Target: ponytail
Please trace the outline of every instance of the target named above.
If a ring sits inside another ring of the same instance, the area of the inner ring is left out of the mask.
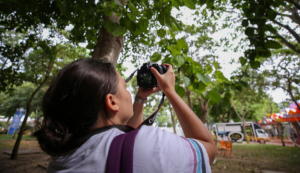
[[[74,146],[74,141],[90,131],[98,120],[101,113],[105,112],[105,98],[108,93],[116,94],[117,90],[118,78],[117,73],[112,64],[89,58],[76,61],[68,65],[61,70],[51,84],[44,96],[42,105],[42,109],[44,118],[40,129],[34,133],[43,151],[52,156],[56,156],[66,154],[74,150],[79,146]],[[105,115],[103,118],[107,118]]]

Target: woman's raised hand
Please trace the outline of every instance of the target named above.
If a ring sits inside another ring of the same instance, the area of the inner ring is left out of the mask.
[[[151,71],[155,76],[156,77],[159,88],[165,93],[171,92],[175,92],[175,75],[173,71],[172,65],[168,64],[162,64],[167,67],[168,70],[167,71],[165,74],[161,75],[155,68],[151,67],[150,69]]]
[[[138,91],[136,95],[142,99],[145,99],[150,95],[156,92],[160,91],[162,90],[158,87],[155,87],[151,89],[146,89],[142,87],[139,87]]]

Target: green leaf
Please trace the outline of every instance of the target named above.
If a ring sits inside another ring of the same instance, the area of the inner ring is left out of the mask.
[[[184,76],[183,77],[183,81],[186,86],[189,86],[191,83],[191,81],[188,77]]]
[[[200,81],[198,84],[197,89],[196,87],[196,91],[198,94],[199,95],[203,92],[205,91],[206,87],[206,85],[202,82]]]
[[[126,26],[130,32],[134,32],[137,28],[137,26],[133,21],[129,20],[128,19],[125,23]]]
[[[160,60],[161,60],[161,54],[160,54],[157,52],[155,52],[150,58],[151,63],[152,62],[156,62]]]
[[[228,99],[228,100],[231,99],[232,94],[228,92],[226,92],[224,97]]]
[[[116,23],[113,23],[111,27],[111,31],[113,35],[117,37],[123,35],[126,31],[124,33],[124,28],[125,30],[127,29],[122,26]]]
[[[192,1],[194,0],[184,0],[184,4],[189,8],[191,9],[195,9],[196,7],[194,2]]]
[[[247,63],[247,59],[243,58],[245,57],[240,57],[239,60],[242,66],[243,66]]]
[[[153,12],[149,10],[147,11],[145,11],[143,12],[145,17],[148,19],[151,19],[153,15]]]
[[[256,49],[259,56],[262,57],[271,57],[271,53],[269,49],[260,49],[258,48]]]
[[[220,94],[216,91],[214,90],[210,90],[208,93],[208,97],[213,101],[216,103],[219,103],[221,99],[221,98]]]
[[[135,21],[136,19],[136,15],[133,13],[127,13],[128,18],[132,21]]]
[[[119,6],[123,6],[118,0],[114,0],[115,5]]]
[[[139,23],[139,29],[144,32],[147,32],[147,28],[149,23],[148,20],[140,20]]]
[[[256,61],[250,61],[250,64],[252,68],[256,69],[260,67],[260,62]]]
[[[265,47],[265,48],[276,49],[282,48],[282,45],[281,44],[277,42],[272,40],[268,40],[267,42],[266,40]]]
[[[165,37],[166,33],[167,32],[163,29],[159,29],[158,31],[157,29],[157,35],[162,38]]]
[[[206,2],[206,0],[200,0],[200,2],[199,2],[201,6],[205,4]]]
[[[251,49],[249,49],[244,52],[246,53],[244,53],[246,58],[250,59],[250,61],[254,61],[256,56],[256,51]]]
[[[171,46],[167,46],[167,49],[170,51],[173,56],[180,54],[179,55],[181,54],[180,51],[175,48],[176,47]]]
[[[175,31],[179,30],[180,31],[184,30],[183,29],[180,22],[179,24],[176,20],[176,19],[171,20],[174,21],[172,23],[172,27]]]
[[[254,28],[250,27],[247,27],[245,31],[245,34],[248,36],[253,36],[254,34]]]
[[[185,96],[185,89],[183,87],[176,85],[175,88],[176,93],[182,98]]]
[[[270,9],[267,9],[266,12],[267,12],[267,16],[270,20],[274,20],[276,18],[277,14],[276,12]]]
[[[206,0],[207,8],[212,8],[214,4],[214,0]]]
[[[266,24],[268,25],[265,25],[265,29],[269,31],[274,34],[277,34],[277,30],[270,24]],[[279,38],[281,38],[280,35]],[[278,37],[277,35],[276,37]]]
[[[222,83],[224,81],[228,81],[228,80],[223,74],[221,71],[216,71],[215,74],[218,80],[218,81]]]
[[[162,61],[162,63],[172,64],[171,61],[171,57],[167,57],[167,55]]]
[[[243,81],[238,81],[237,84],[238,82],[241,86],[246,87],[249,85],[245,82]]]
[[[178,85],[179,87],[180,83],[181,83],[181,81],[180,78],[178,77],[177,76],[175,77],[175,88]],[[175,89],[176,89],[176,88]]]
[[[94,49],[95,45],[95,44],[90,43],[85,47],[88,49]]]
[[[182,48],[187,49],[188,49],[188,46],[184,39],[181,39],[177,41],[177,45]]]
[[[215,60],[213,63],[216,70],[218,69],[218,64]]]
[[[180,11],[179,5],[176,1],[172,1],[172,5],[179,11]]]
[[[104,14],[109,17],[110,16],[112,15],[112,10],[106,10],[105,9]]]
[[[244,27],[248,27],[248,20],[243,20],[242,23],[243,28]]]
[[[209,76],[200,74],[201,73],[197,73],[196,75],[198,79],[204,83],[208,83],[212,81],[211,80]]]
[[[172,32],[170,32],[171,37],[174,39],[175,39],[175,34]]]
[[[171,58],[172,65],[179,67],[181,67],[184,63],[185,61],[183,56],[181,55],[176,55]]]
[[[205,69],[206,67],[206,73],[209,74],[213,71],[213,69],[211,65],[210,64],[206,64]]]

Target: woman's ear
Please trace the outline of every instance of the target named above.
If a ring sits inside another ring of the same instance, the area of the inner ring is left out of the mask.
[[[105,98],[105,101],[106,107],[109,112],[119,112],[120,108],[117,101],[117,97],[116,96],[111,94],[107,94]]]

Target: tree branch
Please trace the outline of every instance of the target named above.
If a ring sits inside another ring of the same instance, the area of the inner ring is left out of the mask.
[[[3,70],[8,60],[8,59],[7,57],[3,64],[1,68],[1,70]]]
[[[230,102],[232,106],[234,109],[234,110],[240,119],[242,120],[242,119],[235,106],[232,101],[231,99]]]
[[[294,102],[299,110],[300,110],[300,106],[298,105],[297,101],[293,95],[292,90],[291,82],[289,78],[288,80],[288,89],[287,90],[291,98]]]
[[[102,26],[100,33],[97,39],[97,42],[94,48],[94,50],[92,54],[92,58],[104,61],[104,62],[108,62],[112,63],[114,67],[116,67],[118,58],[120,53],[122,50],[124,43],[125,38],[122,36],[117,37],[110,33]],[[117,16],[117,14],[113,12],[113,13],[110,17],[104,15],[103,13],[103,18],[105,22],[109,20],[110,20],[114,23],[119,23],[120,16]],[[120,3],[124,6],[127,0],[121,1],[123,0],[119,0]]]
[[[284,38],[278,34],[278,36],[282,37],[281,38],[281,43],[283,43],[284,44],[292,50],[299,54],[300,54],[300,50],[295,47],[294,45],[289,42]]]
[[[246,102],[246,110],[243,114],[242,117],[243,115],[243,119],[244,118],[248,111],[248,104]]]
[[[202,99],[198,94],[198,99],[201,107],[203,108],[204,107]]]
[[[283,24],[275,20],[272,20],[273,22],[282,27],[289,31],[294,37],[297,41],[300,45],[300,36],[292,29],[287,25],[283,25]]]
[[[291,19],[296,23],[299,25],[300,25],[300,17],[297,9],[295,7],[292,12],[292,16]]]
[[[300,9],[300,4],[296,2],[293,0],[289,0],[289,2],[293,4],[299,11]]]

